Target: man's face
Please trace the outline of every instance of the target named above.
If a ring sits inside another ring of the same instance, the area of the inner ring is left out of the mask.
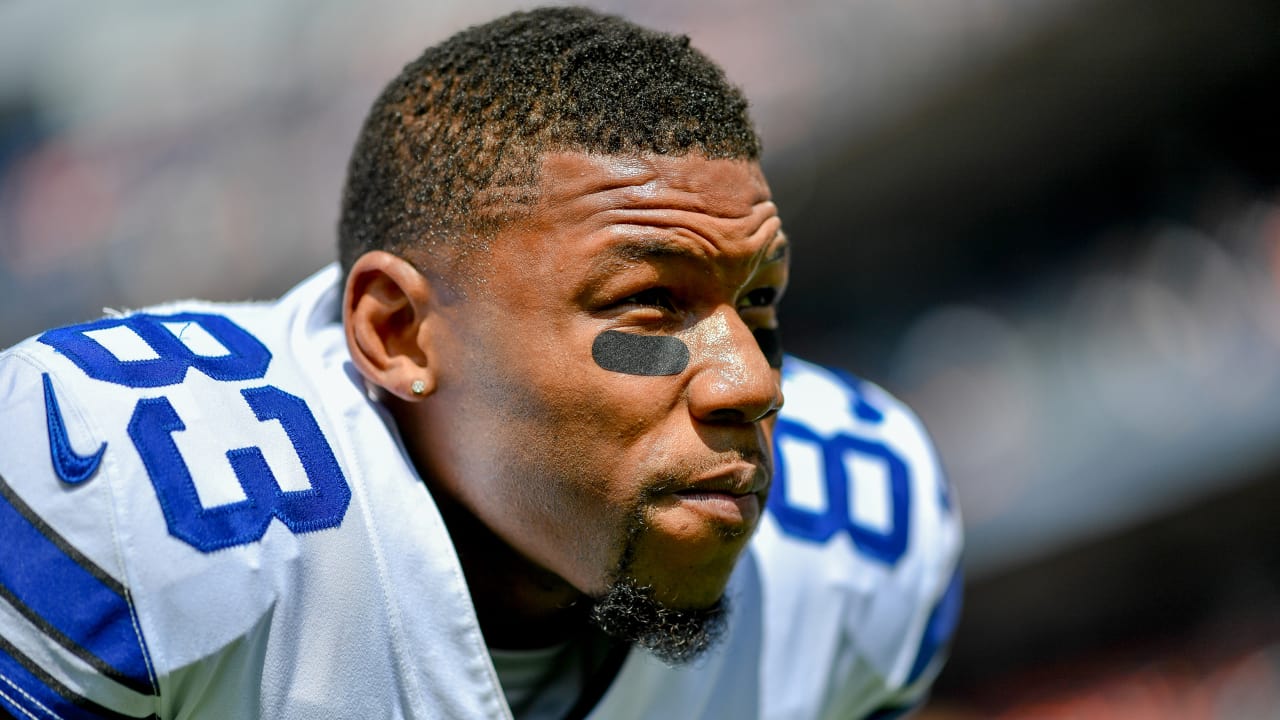
[[[558,152],[544,157],[536,206],[493,238],[462,301],[436,306],[442,320],[433,338],[438,388],[424,403],[429,471],[441,487],[510,546],[586,594],[598,596],[619,578],[652,588],[656,601],[671,608],[706,608],[717,602],[763,508],[771,474],[771,418],[781,403],[780,372],[767,359],[753,332],[776,328],[775,303],[786,285],[787,247],[762,173],[755,162],[706,159],[699,155],[621,157]]]

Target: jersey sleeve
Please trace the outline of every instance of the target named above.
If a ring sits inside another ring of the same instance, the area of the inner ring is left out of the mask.
[[[958,617],[962,592],[959,560],[962,542],[961,518],[938,458],[922,424],[906,406],[876,386],[843,374],[788,357],[784,366],[785,405],[775,432],[775,473],[768,506],[756,543],[765,591],[765,652],[761,668],[766,716],[838,718],[897,717],[922,703],[942,664]]]
[[[29,341],[0,355],[0,534],[5,546],[0,556],[0,707],[15,718],[131,718],[155,716],[159,690],[117,544],[111,477],[117,468],[112,456],[114,438],[108,438],[73,381],[58,374],[56,358]]]

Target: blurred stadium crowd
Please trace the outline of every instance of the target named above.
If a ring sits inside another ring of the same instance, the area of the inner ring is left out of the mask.
[[[960,638],[927,717],[1272,718],[1280,716],[1280,322],[1280,106],[1273,82],[1280,69],[1280,6],[1270,0],[979,0],[648,3],[592,3],[658,27],[687,33],[746,89],[765,140],[765,165],[798,253],[784,319],[789,350],[854,371],[908,399],[933,432],[966,516],[970,589]],[[176,297],[270,298],[332,259],[337,202],[347,154],[365,110],[385,79],[423,48],[464,26],[520,6],[501,0],[428,3],[251,2],[87,5],[59,1],[0,3],[0,347],[51,325],[96,318],[104,307],[133,307]]]

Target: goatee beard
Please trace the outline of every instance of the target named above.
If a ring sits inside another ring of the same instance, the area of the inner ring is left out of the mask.
[[[652,587],[638,585],[633,579],[624,576],[614,582],[602,597],[597,599],[591,611],[591,620],[600,630],[614,638],[643,647],[668,665],[684,665],[701,656],[719,640],[724,633],[728,612],[726,599],[722,597],[710,607],[695,609],[677,609],[666,606],[655,599]]]

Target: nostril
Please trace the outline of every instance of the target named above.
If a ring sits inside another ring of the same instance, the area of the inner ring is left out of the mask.
[[[749,422],[745,413],[738,409],[730,408],[723,408],[712,411],[704,416],[705,421],[716,424],[744,424]]]
[[[703,421],[715,424],[751,424],[764,421],[778,413],[783,405],[780,396],[775,402],[763,403],[758,407],[742,406],[717,408],[703,415]]]

